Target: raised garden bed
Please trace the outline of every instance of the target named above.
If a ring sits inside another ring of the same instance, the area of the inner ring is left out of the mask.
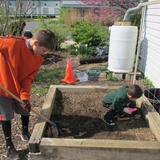
[[[147,119],[147,121],[144,119],[139,119],[137,120],[132,118],[127,121],[123,119],[118,120],[116,127],[112,128],[106,126],[102,120],[103,115],[106,113],[107,109],[102,106],[101,101],[102,96],[106,93],[118,87],[108,87],[106,88],[98,86],[51,86],[46,100],[43,106],[43,112],[47,117],[56,122],[59,130],[59,138],[48,137],[48,127],[45,122],[41,122],[37,123],[33,131],[29,144],[31,158],[35,158],[39,160],[43,159],[52,160],[50,159],[61,160],[69,160],[73,159],[78,160],[101,160],[103,159],[108,160],[112,159],[117,160],[123,159],[128,160],[136,159],[140,160],[158,160],[160,155],[160,136],[157,131],[160,127],[155,130],[155,126],[157,126],[160,122],[159,118],[154,120],[148,116],[157,112],[149,111],[146,106],[147,102],[143,107],[144,114]],[[41,155],[37,155],[38,152]]]

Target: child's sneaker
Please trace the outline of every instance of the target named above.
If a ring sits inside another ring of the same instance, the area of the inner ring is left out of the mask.
[[[109,126],[115,126],[116,125],[113,121],[113,120],[106,121],[104,118],[104,123],[108,125]]]

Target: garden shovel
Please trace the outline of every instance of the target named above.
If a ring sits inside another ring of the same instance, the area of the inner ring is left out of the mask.
[[[55,123],[50,120],[45,116],[39,112],[32,108],[32,110],[31,111],[42,118],[44,121],[51,125],[51,128],[50,132],[51,132],[53,137],[58,137],[58,133],[59,135],[58,131],[56,123]],[[25,105],[23,101],[19,100],[21,99],[16,96],[11,92],[5,88],[1,85],[0,84],[0,89],[1,89],[5,92],[11,96],[21,104],[24,106]]]

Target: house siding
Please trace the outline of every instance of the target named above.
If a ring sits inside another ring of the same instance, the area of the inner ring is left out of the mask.
[[[22,6],[23,10],[21,11],[27,11],[26,15],[31,16],[38,16],[42,15],[47,16],[55,16],[59,15],[60,10],[61,6],[61,4],[60,0],[55,1],[53,0],[43,0],[45,1],[41,0],[42,1],[37,0],[33,0],[31,1],[23,1],[23,5]],[[16,10],[16,0],[10,0],[10,8],[11,14],[15,12]]]
[[[140,58],[139,68],[149,80],[151,80],[154,86],[156,87],[160,87],[160,4],[155,4],[153,5],[149,5],[146,10],[145,15],[143,28],[142,35],[141,47]]]

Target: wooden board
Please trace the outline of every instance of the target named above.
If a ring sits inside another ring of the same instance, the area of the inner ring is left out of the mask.
[[[55,87],[62,92],[65,91],[76,93],[80,93],[93,92],[100,92],[104,91],[105,93],[105,91],[114,90],[119,88],[119,86],[109,86],[105,87],[101,86],[87,86],[89,85],[85,86],[81,86],[67,85],[57,85],[53,86]]]
[[[39,146],[44,132],[46,126],[46,122],[45,122],[39,118],[39,121],[35,126],[32,133],[31,137],[29,141],[29,148],[30,152],[35,153],[40,152]],[[42,108],[42,114],[48,118],[49,119],[50,119],[53,108],[53,104],[55,100],[56,92],[56,88],[52,86],[51,86],[49,90],[45,101]]]
[[[160,116],[157,111],[156,111],[152,105],[144,95],[141,100],[142,100],[143,114],[144,112],[145,117],[147,120],[150,128],[153,133],[159,142],[160,142]]]
[[[160,143],[158,142],[137,141],[109,140],[99,140],[79,139],[75,140],[67,139],[63,140],[57,139],[44,138],[41,143],[41,147],[42,155],[36,157],[37,160],[41,160],[45,157],[48,160],[101,160],[131,160],[159,160],[160,154]]]
[[[130,26],[131,24],[131,22],[127,21],[116,21],[115,20],[114,25],[121,26]]]

